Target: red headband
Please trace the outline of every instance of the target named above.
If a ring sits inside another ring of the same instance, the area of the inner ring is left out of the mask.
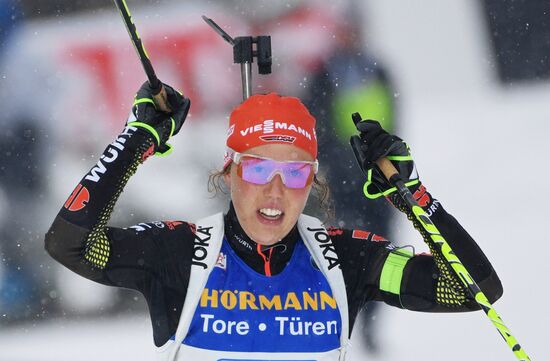
[[[264,95],[253,95],[234,109],[230,116],[227,140],[227,147],[234,151],[241,153],[251,148],[262,145],[276,143],[293,145],[306,151],[315,159],[317,158],[317,140],[315,130],[315,119],[298,98],[281,96],[275,93]]]

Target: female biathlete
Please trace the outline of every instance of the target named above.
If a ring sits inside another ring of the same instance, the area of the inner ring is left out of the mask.
[[[433,247],[432,254],[413,254],[409,248],[397,248],[383,238],[366,230],[326,228],[318,219],[302,214],[312,187],[319,187],[315,120],[299,99],[275,94],[253,95],[234,109],[230,116],[225,163],[217,178],[227,185],[232,200],[227,211],[191,223],[182,221],[155,222],[122,229],[107,226],[114,206],[129,179],[149,156],[169,150],[168,139],[178,133],[188,113],[190,101],[170,87],[165,85],[172,114],[157,111],[148,83],[140,88],[125,128],[76,187],[58,214],[46,236],[45,246],[50,255],[71,270],[91,280],[107,285],[135,289],[143,294],[149,307],[155,343],[160,360],[344,360],[349,338],[358,312],[368,301],[379,301],[408,310],[434,312],[461,312],[479,309]],[[400,210],[407,212],[375,165],[375,161],[384,156],[400,156],[394,164],[418,201],[490,300],[494,302],[502,293],[501,284],[489,261],[472,238],[419,181],[407,147],[401,139],[386,132],[375,121],[361,121],[357,125],[360,142],[353,147],[369,182],[366,192],[382,192]]]

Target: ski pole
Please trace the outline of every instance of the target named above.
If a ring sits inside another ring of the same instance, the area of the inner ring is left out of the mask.
[[[159,108],[161,110],[167,113],[172,112],[167,99],[166,91],[161,81],[156,76],[154,69],[133,21],[128,7],[125,0],[114,0],[115,3],[122,17],[134,47],[137,53],[148,79],[149,84],[153,91],[153,96],[155,103]]]
[[[478,304],[493,324],[516,356],[521,361],[530,361],[530,359],[520,345],[509,329],[504,323],[492,305],[447,242],[422,208],[415,200],[410,190],[406,187],[397,170],[386,156],[376,161],[376,164],[388,180],[392,186],[396,187],[398,193],[412,212],[417,220],[428,234],[438,250],[443,256],[458,277],[462,284],[467,288],[470,295]],[[351,116],[355,124],[362,120],[360,113],[355,113]]]

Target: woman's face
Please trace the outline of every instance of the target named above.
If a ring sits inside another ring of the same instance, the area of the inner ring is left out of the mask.
[[[276,174],[268,184],[260,185],[246,182],[237,175],[237,166],[232,163],[230,173],[225,175],[225,181],[230,188],[231,198],[240,224],[248,236],[257,243],[264,245],[270,245],[279,241],[291,231],[304,208],[311,189],[311,184],[301,189],[289,188],[284,185],[280,175]],[[280,144],[270,144],[252,148],[245,153],[269,158],[279,161],[313,161],[311,155],[305,151],[292,145]]]

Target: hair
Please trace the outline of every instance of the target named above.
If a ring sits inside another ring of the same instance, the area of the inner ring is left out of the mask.
[[[310,204],[311,196],[306,207],[316,214],[315,209],[320,209],[322,212],[321,216],[324,216],[324,224],[329,220],[334,218],[334,211],[328,183],[324,177],[319,175],[315,175],[313,181],[312,187],[314,199],[313,200],[317,203],[314,207]],[[212,193],[214,197],[221,193],[225,195],[229,195],[229,190],[224,180],[224,176],[230,173],[231,168],[233,164],[231,164],[222,170],[215,170],[209,175],[208,184],[208,192]]]

